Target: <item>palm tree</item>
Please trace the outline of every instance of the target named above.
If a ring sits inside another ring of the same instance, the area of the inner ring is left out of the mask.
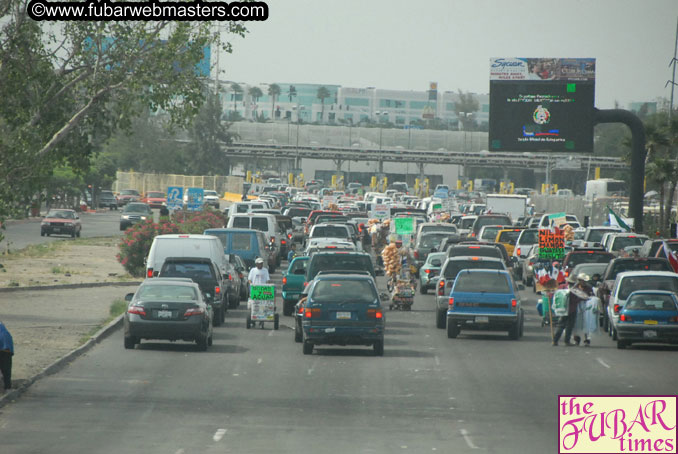
[[[324,121],[324,101],[325,99],[330,97],[331,95],[329,91],[326,87],[322,86],[320,86],[317,91],[316,96],[321,102],[321,121]]]
[[[275,104],[278,97],[281,93],[281,91],[280,86],[274,83],[275,84],[270,84],[268,88],[268,95],[271,97],[272,101],[272,107],[271,118],[273,121],[274,117]]]
[[[237,112],[237,106],[236,102],[237,100],[238,94],[242,93],[243,91],[242,87],[237,83],[232,83],[231,86],[232,93],[231,95],[233,99],[234,103],[234,112]]]
[[[290,103],[292,102],[292,98],[297,96],[297,94],[296,87],[293,85],[289,85],[288,92],[289,101]]]
[[[255,105],[257,104],[260,97],[263,96],[263,93],[259,87],[253,86],[248,89],[248,93],[254,100]],[[253,110],[253,118],[256,119],[254,116],[256,112],[257,111]]]
[[[458,90],[459,101],[454,104],[455,113],[460,120],[465,131],[466,130],[473,130],[472,126],[474,126],[475,122],[470,114],[479,111],[479,102],[474,96],[474,95],[468,92],[464,93],[460,90]],[[464,112],[464,116],[460,114]]]

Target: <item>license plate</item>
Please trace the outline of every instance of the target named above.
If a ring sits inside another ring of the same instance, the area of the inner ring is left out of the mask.
[[[658,321],[654,320],[645,320],[644,323],[646,325],[657,325],[658,323]]]
[[[56,232],[60,232],[61,229],[57,227],[56,227],[52,229],[54,230],[52,231]]]
[[[489,322],[489,318],[486,316],[476,316],[475,318],[475,322],[478,323],[487,323]]]
[[[338,319],[351,319],[351,312],[337,312],[336,317]]]
[[[333,333],[337,330],[334,328],[326,328],[325,331],[327,333]]]
[[[171,318],[172,316],[172,311],[166,310],[159,310],[157,313],[158,318]]]
[[[657,336],[657,332],[654,330],[647,330],[643,332],[644,339],[645,338],[656,338]]]

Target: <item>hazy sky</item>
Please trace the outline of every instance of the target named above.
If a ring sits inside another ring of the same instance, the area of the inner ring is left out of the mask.
[[[497,57],[596,57],[596,108],[612,108],[616,99],[625,107],[629,102],[652,100],[659,96],[669,97],[670,91],[665,85],[672,75],[669,63],[673,57],[678,16],[678,0],[425,0],[417,1],[383,0],[269,0],[270,18],[264,22],[247,22],[250,32],[245,39],[235,39],[233,53],[221,59],[222,79],[251,83],[287,82],[333,84],[352,87],[374,87],[405,90],[427,90],[429,81],[437,81],[441,91],[460,89],[478,93],[489,93],[489,58]],[[678,88],[674,104],[678,104]]]

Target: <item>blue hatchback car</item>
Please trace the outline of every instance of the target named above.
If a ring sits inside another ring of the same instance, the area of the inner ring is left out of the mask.
[[[518,288],[507,271],[501,270],[477,269],[466,269],[459,272],[456,278],[449,297],[447,316],[447,338],[456,338],[461,330],[476,330],[507,331],[510,338],[517,341],[523,334],[524,317],[518,293]]]
[[[623,349],[634,343],[661,343],[678,344],[678,300],[673,292],[667,291],[655,291],[644,290],[632,292],[629,296],[620,312],[619,320],[616,326],[618,348]]]
[[[302,327],[303,331],[303,353],[307,355],[311,354],[315,345],[372,345],[376,356],[384,356],[384,340],[385,318],[374,279],[370,275],[346,274],[324,274],[316,276],[309,285],[308,298],[303,307]]]

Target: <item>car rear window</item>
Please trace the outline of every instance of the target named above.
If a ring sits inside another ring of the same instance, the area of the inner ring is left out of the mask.
[[[635,237],[615,237],[611,246],[611,251],[618,251],[625,248],[631,246],[641,246],[644,242],[645,238]]]
[[[530,229],[528,230],[524,230],[518,239],[517,244],[521,245],[525,244],[529,245],[538,243],[538,229]]]
[[[252,217],[251,222],[251,228],[257,230],[264,232],[268,232],[268,220],[267,218],[257,217]]]
[[[645,295],[635,295],[628,300],[625,305],[625,309],[642,310],[665,311],[674,311],[678,310],[672,297],[668,295],[647,294]]]
[[[574,268],[576,265],[584,263],[608,263],[613,257],[610,253],[595,252],[591,253],[585,252],[580,253],[571,253],[566,261],[565,265],[570,268]]]
[[[338,226],[316,226],[313,231],[313,238],[327,237],[336,238],[346,238],[349,236],[346,228]]]
[[[502,227],[486,227],[483,231],[482,235],[479,240],[490,241],[494,241],[499,231],[502,230]]]
[[[231,233],[232,241],[231,239],[232,245],[232,249],[240,251],[251,251],[251,243],[252,235],[244,233]]]
[[[501,233],[499,238],[496,242],[507,243],[513,245],[515,245],[518,238],[521,232],[522,231],[507,231]]]
[[[618,232],[618,230],[614,229],[594,229],[596,230],[591,230],[589,233],[588,242],[599,242],[601,241],[604,234],[610,232]]]
[[[315,255],[313,259],[312,269],[308,269],[312,274],[308,277],[313,278],[320,271],[368,271],[372,273],[373,269],[370,257],[362,255],[354,255],[350,254],[336,253],[337,254]]]
[[[633,276],[624,278],[620,284],[620,288],[618,294],[620,300],[625,300],[633,292],[639,290],[661,290],[665,291],[678,292],[678,278],[667,276]]]
[[[164,198],[165,196],[165,194],[161,192],[149,192],[148,194],[147,192],[147,197],[152,198]]]
[[[457,227],[451,224],[444,224],[440,223],[442,224],[436,225],[423,226],[420,234],[426,233],[429,232],[433,232],[448,231],[452,233],[457,233]]]
[[[314,286],[311,298],[314,303],[348,303],[371,304],[378,298],[373,286],[367,280],[321,280]]]
[[[456,278],[454,289],[454,292],[490,293],[511,293],[511,289],[508,280],[504,274],[485,273],[463,273]]]
[[[233,224],[231,225],[235,228],[244,228],[249,229],[250,227],[250,221],[249,217],[234,217]]]
[[[45,216],[48,218],[74,219],[75,217],[74,212],[68,211],[61,211],[55,210],[57,211],[51,211]]]
[[[454,246],[448,250],[448,257],[463,256],[472,256],[489,257],[498,258],[503,260],[503,256],[497,247],[485,247],[470,245],[468,246]]]
[[[172,262],[168,263],[164,263],[159,274],[162,277],[184,277],[199,280],[216,279],[212,269],[208,263],[183,263]]]
[[[197,300],[198,296],[194,287],[174,285],[142,285],[138,291],[137,298],[139,299],[152,300]]]
[[[470,229],[475,221],[475,218],[462,218],[459,223],[461,229]]]
[[[653,260],[623,260],[615,263],[610,273],[606,279],[609,280],[614,280],[619,273],[627,271],[667,271],[672,272],[673,270],[665,259],[655,259]]]
[[[480,228],[486,225],[511,225],[510,217],[504,216],[490,216],[486,217],[484,216],[478,218],[473,225],[473,228],[476,233],[480,230]]]
[[[443,274],[446,279],[454,279],[462,269],[481,269],[504,270],[505,268],[501,262],[485,260],[472,260],[449,260]]]
[[[451,235],[448,233],[428,233],[421,236],[418,242],[418,248],[428,249],[439,246],[442,240]]]
[[[287,216],[292,217],[307,217],[308,215],[311,211],[310,209],[300,208],[290,208],[286,213]]]

